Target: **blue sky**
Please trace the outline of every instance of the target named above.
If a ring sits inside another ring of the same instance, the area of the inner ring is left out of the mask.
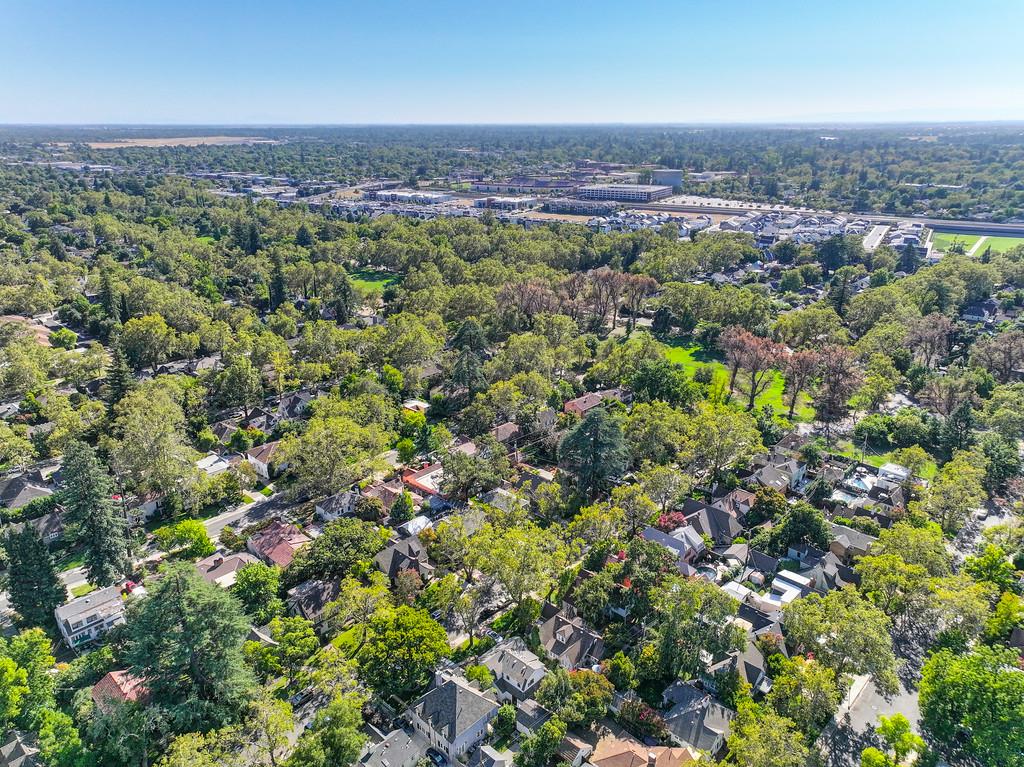
[[[369,0],[363,2],[196,0],[0,0],[3,40],[0,46],[0,123],[492,123],[868,121],[1024,119],[1024,0],[736,0],[728,1],[477,0],[473,2]]]

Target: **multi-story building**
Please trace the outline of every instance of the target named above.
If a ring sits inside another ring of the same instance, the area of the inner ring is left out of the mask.
[[[669,197],[672,193],[672,187],[661,185],[614,184],[593,184],[580,187],[577,191],[578,196],[584,199],[613,200],[636,202],[650,202]]]
[[[73,649],[97,640],[113,627],[125,622],[126,602],[132,592],[128,584],[107,587],[78,598],[56,608],[54,612],[57,624],[67,645]],[[144,593],[143,587],[134,587],[134,594]]]

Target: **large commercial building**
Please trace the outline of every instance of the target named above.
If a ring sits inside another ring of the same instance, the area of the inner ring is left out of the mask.
[[[666,185],[675,187],[682,186],[684,171],[681,169],[653,169],[651,172],[651,179],[652,183]]]
[[[580,187],[577,193],[582,199],[615,200],[634,202],[650,202],[671,196],[673,187],[658,185],[604,184],[593,184]]]
[[[409,203],[416,204],[436,204],[454,199],[451,194],[440,192],[400,189],[394,190],[380,190],[368,191],[363,195],[368,199],[373,199],[383,202]]]

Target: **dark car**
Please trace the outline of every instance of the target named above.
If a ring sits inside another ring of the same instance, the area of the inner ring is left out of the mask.
[[[426,755],[435,766],[436,767],[444,767],[449,763],[446,757],[434,748],[427,748]]]

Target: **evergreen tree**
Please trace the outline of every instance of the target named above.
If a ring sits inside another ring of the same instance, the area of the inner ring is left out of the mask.
[[[459,355],[453,367],[450,380],[453,391],[464,387],[471,395],[483,391],[487,388],[487,382],[479,356],[467,347]]]
[[[939,446],[950,455],[956,450],[966,449],[973,444],[975,419],[972,405],[969,400],[965,400],[945,419],[939,431]]]
[[[333,284],[333,297],[331,301],[331,305],[335,313],[335,322],[344,323],[351,318],[357,307],[358,297],[348,274],[342,270],[341,269]]]
[[[453,348],[465,351],[469,351],[479,356],[487,349],[487,338],[482,328],[476,320],[469,318],[464,321],[457,331],[451,342]]]
[[[3,541],[8,561],[10,576],[7,588],[11,604],[24,623],[35,626],[50,626],[54,619],[54,609],[65,602],[66,590],[59,578],[48,549],[31,523],[25,523],[20,532],[8,531]]]
[[[164,710],[177,731],[185,732],[219,726],[238,719],[253,688],[253,679],[243,660],[242,646],[250,627],[237,600],[218,587],[203,580],[191,563],[184,562],[166,567],[161,578],[150,585],[148,596],[129,607],[125,655],[132,672],[144,680],[151,696],[150,705]]]
[[[581,422],[562,440],[559,450],[560,461],[575,475],[578,489],[585,496],[592,499],[596,497],[599,491],[607,487],[610,480],[620,475],[627,467],[628,457],[621,425],[602,406],[589,411]]]
[[[111,355],[111,360],[106,377],[107,396],[108,404],[112,408],[121,401],[126,394],[132,389],[135,383],[134,376],[123,349],[119,331],[111,335],[109,346]]]
[[[271,311],[276,310],[285,300],[287,293],[287,288],[284,273],[284,265],[283,258],[280,252],[275,250],[272,257],[272,272],[270,290],[270,307]]]
[[[98,586],[109,586],[131,572],[130,541],[126,520],[116,507],[112,498],[114,492],[112,480],[93,449],[83,443],[75,441],[67,445],[63,466],[67,519],[78,531],[77,541],[83,545],[85,566],[90,582]]]
[[[304,223],[298,227],[295,240],[296,244],[302,247],[308,248],[314,245],[313,236],[307,225]]]
[[[119,316],[120,297],[113,280],[110,267],[103,267],[100,272],[99,301],[107,316],[116,320]]]

